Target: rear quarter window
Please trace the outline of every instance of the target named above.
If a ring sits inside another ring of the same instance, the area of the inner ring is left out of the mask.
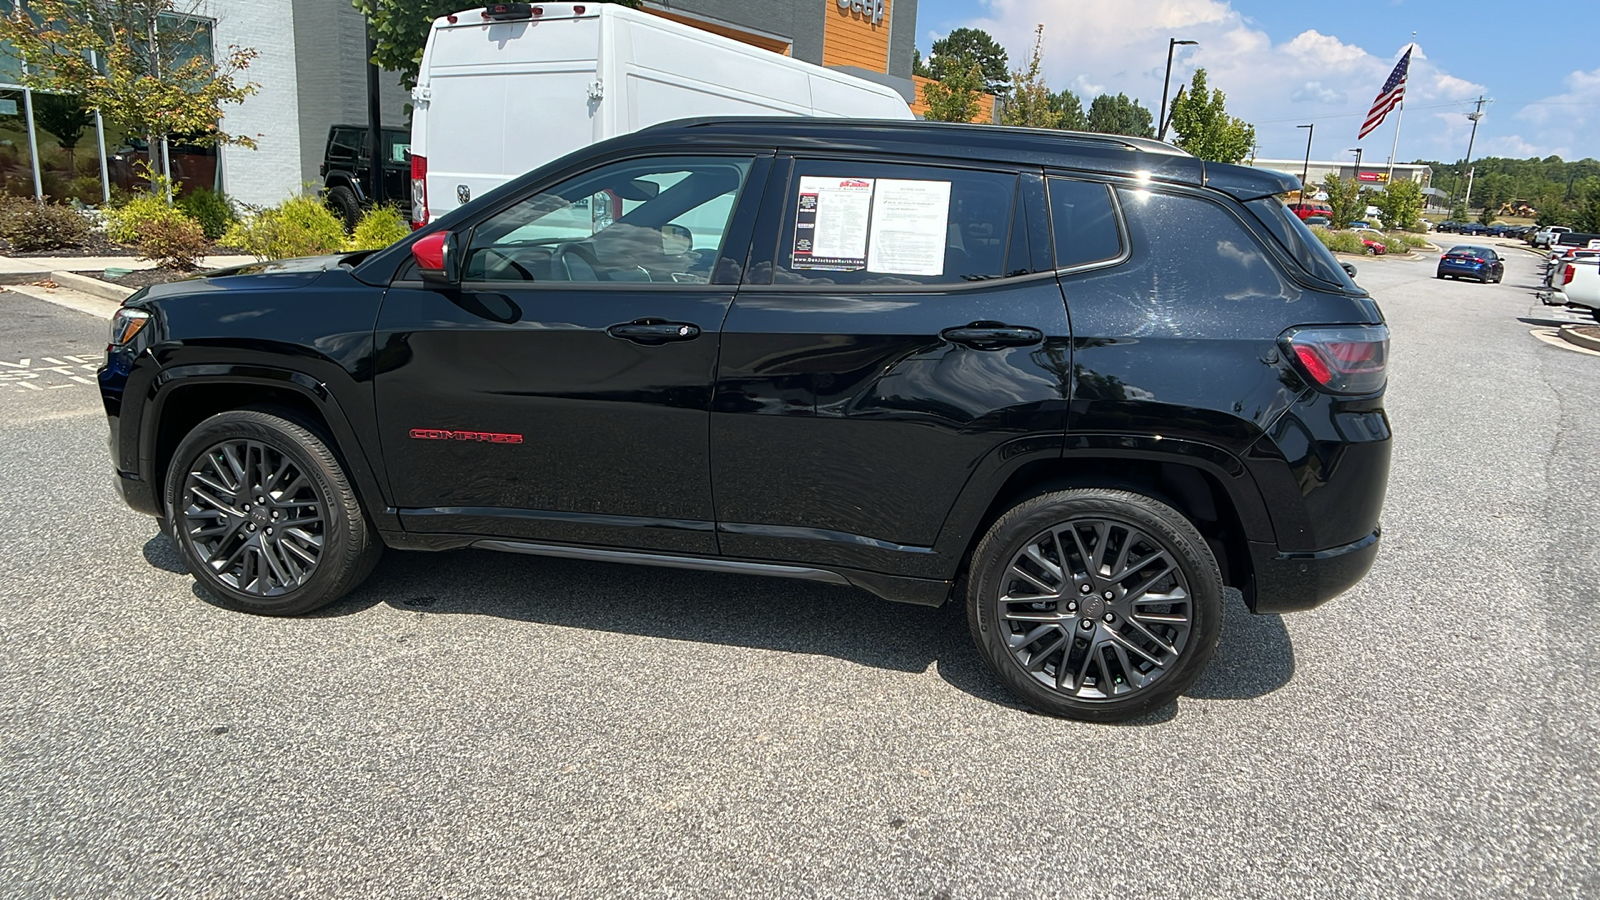
[[[1059,177],[1052,177],[1047,181],[1055,265],[1059,269],[1075,268],[1115,260],[1123,254],[1122,234],[1110,188],[1106,185]]]

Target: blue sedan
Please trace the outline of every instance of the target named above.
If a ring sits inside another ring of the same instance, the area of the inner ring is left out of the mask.
[[[1459,246],[1451,249],[1440,258],[1436,274],[1436,278],[1470,278],[1485,283],[1493,282],[1498,283],[1503,279],[1504,263],[1494,250],[1477,246]]]

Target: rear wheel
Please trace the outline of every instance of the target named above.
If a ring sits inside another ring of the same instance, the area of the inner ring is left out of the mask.
[[[1030,707],[1048,714],[1095,721],[1120,721],[1159,708],[1189,688],[1204,670],[1216,649],[1222,611],[1222,583],[1217,563],[1201,535],[1185,517],[1152,497],[1126,491],[1079,489],[1046,494],[1015,506],[994,524],[976,549],[967,586],[968,620],[974,641],[992,671]]]
[[[354,588],[371,570],[382,550],[336,457],[321,438],[303,426],[266,411],[238,410],[221,413],[202,422],[178,445],[167,474],[165,496],[171,532],[191,571],[204,589],[229,607],[263,615],[297,615],[322,607]]]
[[[360,219],[361,213],[360,204],[353,190],[345,185],[340,185],[327,190],[327,203],[340,217],[346,225],[347,230],[352,230]]]

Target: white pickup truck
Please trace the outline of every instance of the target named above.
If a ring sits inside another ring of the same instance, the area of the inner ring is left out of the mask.
[[[1563,305],[1585,308],[1600,322],[1600,255],[1583,255],[1563,262],[1559,270],[1554,273],[1551,282],[1551,291],[1540,293],[1540,299],[1548,305]]]

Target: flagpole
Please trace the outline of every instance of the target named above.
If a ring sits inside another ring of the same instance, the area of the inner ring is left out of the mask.
[[[1392,184],[1394,167],[1397,160],[1396,156],[1400,131],[1403,118],[1404,101],[1403,97],[1397,109],[1397,118],[1387,177],[1388,183]],[[1407,53],[1411,52],[1416,46],[1414,40],[1416,32],[1412,33],[1413,41],[1408,45]],[[1409,81],[1409,71],[1406,77]]]

